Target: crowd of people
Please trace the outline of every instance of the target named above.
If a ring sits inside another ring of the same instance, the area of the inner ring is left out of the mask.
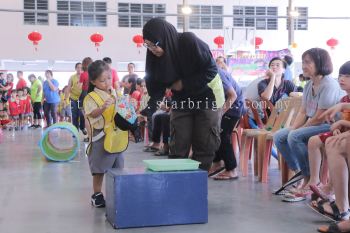
[[[289,68],[294,59],[290,56],[272,58],[264,76],[256,79],[243,90],[230,74],[224,57],[219,57],[214,60],[208,45],[191,32],[178,33],[173,25],[159,18],[148,20],[143,29],[144,45],[147,49],[145,77],[140,79],[135,72],[135,64],[128,63],[129,74],[119,80],[117,73],[112,67],[112,60],[108,57],[94,61],[88,56],[75,66],[76,73],[72,75],[67,86],[59,90],[59,84],[50,70],[45,71],[45,82],[31,74],[28,79],[32,85],[29,89],[21,71],[17,72],[18,82],[15,89],[13,74],[0,74],[0,121],[11,130],[22,130],[27,123],[33,128],[40,128],[43,111],[47,127],[59,121],[69,121],[86,136],[85,140],[90,144],[88,151],[90,169],[93,176],[93,187],[92,204],[97,207],[105,207],[105,201],[101,190],[104,174],[108,168],[124,167],[123,151],[108,152],[103,139],[107,136],[106,122],[114,120],[116,99],[127,96],[137,115],[137,127],[131,130],[132,138],[136,143],[150,138],[150,143],[145,145],[144,152],[150,152],[157,156],[167,156],[171,158],[191,158],[201,162],[200,168],[208,171],[208,176],[218,180],[234,180],[238,178],[237,164],[231,137],[233,129],[239,126],[244,115],[248,120],[250,128],[262,128],[253,113],[245,104],[245,100],[270,102],[274,107],[285,98],[302,96],[302,103],[297,115],[290,127],[280,129],[272,136],[275,146],[271,155],[277,158],[277,150],[282,155],[292,173],[289,183],[294,185],[285,186],[274,194],[284,195],[283,201],[290,202],[302,201],[312,195],[311,205],[316,211],[342,223],[321,227],[320,232],[349,232],[350,228],[349,198],[348,193],[349,170],[347,162],[350,157],[350,122],[346,112],[350,113],[350,61],[340,66],[338,80],[332,78],[333,66],[329,52],[320,48],[311,48],[302,54],[302,65],[303,73],[299,77],[299,87],[295,83]],[[321,166],[328,163],[329,173],[329,181],[322,185],[320,180]],[[268,118],[271,112],[264,113],[260,106],[257,111],[260,118]],[[339,112],[343,112],[343,119],[339,119]],[[323,157],[321,151],[325,152]]]

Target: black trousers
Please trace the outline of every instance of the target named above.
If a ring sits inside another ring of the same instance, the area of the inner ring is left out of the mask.
[[[170,135],[170,114],[167,112],[166,112],[159,114],[155,115],[153,124],[152,141],[156,143],[160,143],[160,140],[162,134],[163,136],[163,143],[164,143],[168,144]]]
[[[73,124],[77,129],[78,130],[84,130],[85,128],[85,119],[82,110],[83,102],[79,102],[81,101],[71,99],[71,103],[72,119]]]
[[[34,102],[33,105],[33,111],[34,117],[32,118],[37,119],[42,119],[41,110],[42,107],[41,102]]]
[[[218,150],[220,143],[220,111],[216,111],[209,109],[203,110],[197,109],[199,110],[172,110],[170,124],[171,122],[171,140],[169,145],[170,147],[170,158],[187,158],[191,147],[193,152],[192,159],[202,162],[199,167],[204,170],[209,170],[216,152]]]
[[[232,133],[233,129],[236,124],[240,119],[240,117],[233,117],[224,115],[222,118],[221,123],[221,130],[222,130],[220,134],[221,143],[219,149],[216,151],[215,156],[213,162],[219,162],[223,159],[225,166],[225,170],[230,171],[237,167],[237,163],[235,155],[233,150],[232,139]]]

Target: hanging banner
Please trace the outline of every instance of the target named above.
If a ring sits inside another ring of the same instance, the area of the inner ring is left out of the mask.
[[[256,50],[255,54],[250,53],[245,51],[238,51],[234,52],[231,56],[227,58],[227,63],[232,73],[233,76],[262,76],[268,68],[269,61],[274,57],[279,57],[283,58],[286,54],[291,56],[291,51],[288,49],[282,49],[284,50],[272,51],[260,50]]]

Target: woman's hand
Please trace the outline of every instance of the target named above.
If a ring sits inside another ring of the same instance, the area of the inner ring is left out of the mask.
[[[181,91],[183,88],[182,82],[183,81],[179,80],[175,82],[174,82],[171,87],[171,89],[177,91]]]
[[[272,70],[268,69],[265,73],[265,77],[266,79],[270,79],[274,77],[275,77],[275,75]]]

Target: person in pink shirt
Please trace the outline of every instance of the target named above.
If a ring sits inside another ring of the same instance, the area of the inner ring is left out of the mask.
[[[80,82],[82,86],[82,92],[81,96],[84,97],[86,96],[88,90],[89,84],[88,67],[93,61],[90,57],[87,57],[83,59],[82,63],[82,67],[83,73],[80,74],[79,84]],[[82,99],[81,102],[83,99],[82,97]]]

